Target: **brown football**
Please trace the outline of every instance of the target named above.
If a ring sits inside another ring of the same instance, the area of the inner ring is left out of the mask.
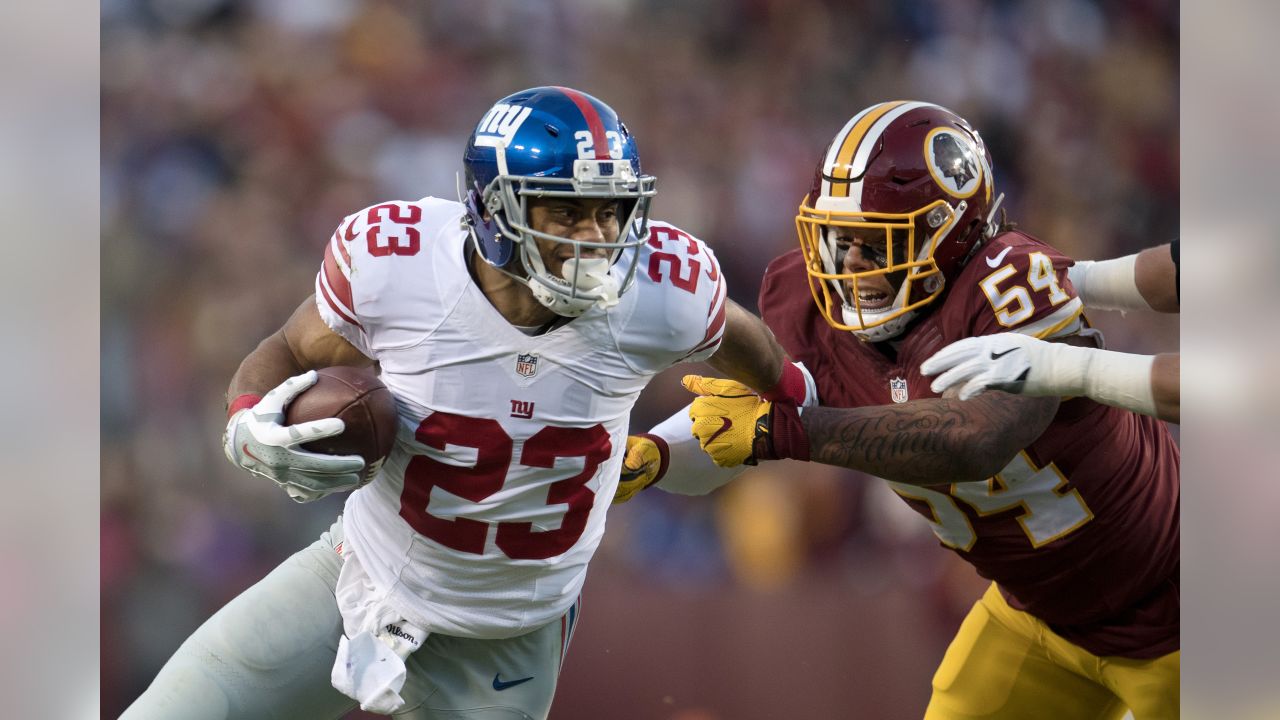
[[[393,447],[398,423],[395,400],[389,389],[379,381],[372,369],[336,366],[318,370],[317,382],[292,400],[286,408],[286,424],[295,424],[325,418],[335,417],[344,420],[345,430],[338,435],[306,443],[302,448],[315,452],[338,455],[360,455],[366,460],[365,483],[371,479]]]

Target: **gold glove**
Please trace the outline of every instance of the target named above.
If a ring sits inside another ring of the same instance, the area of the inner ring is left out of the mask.
[[[733,380],[687,375],[681,381],[685,388],[700,396],[692,402],[689,413],[692,423],[692,431],[704,451],[721,467],[734,467],[742,464],[755,465],[757,459],[755,447],[762,432],[767,440],[773,403],[763,399],[746,386]]]
[[[628,501],[641,491],[655,483],[665,474],[668,463],[667,442],[654,434],[628,435],[626,446],[627,450],[613,504],[620,504]]]

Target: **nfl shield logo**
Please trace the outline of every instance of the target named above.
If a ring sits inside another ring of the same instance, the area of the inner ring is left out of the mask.
[[[892,401],[896,403],[905,403],[908,399],[908,390],[907,381],[902,378],[892,378],[889,383],[890,387]]]
[[[536,372],[538,357],[534,354],[518,354],[516,362],[516,371],[519,375],[527,378],[533,376]]]

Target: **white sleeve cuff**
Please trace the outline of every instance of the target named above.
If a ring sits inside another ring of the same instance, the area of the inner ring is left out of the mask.
[[[1078,261],[1068,269],[1068,276],[1077,293],[1087,308],[1107,310],[1151,310],[1150,306],[1138,289],[1135,276],[1136,254],[1118,258],[1099,261]]]
[[[1101,403],[1148,415],[1155,416],[1155,403],[1151,380],[1154,356],[1141,355],[1052,343],[1043,372],[1038,368],[1033,369],[1027,380],[1026,394],[1072,396],[1083,395]]]
[[[702,449],[692,433],[692,422],[689,416],[689,406],[686,406],[648,432],[667,441],[669,452],[668,473],[654,486],[664,491],[684,495],[701,495],[706,494],[726,484],[749,467],[744,465],[731,468],[720,468]]]

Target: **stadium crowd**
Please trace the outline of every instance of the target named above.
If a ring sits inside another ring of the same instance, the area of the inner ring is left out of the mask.
[[[239,360],[310,288],[326,240],[342,216],[381,199],[456,196],[454,175],[467,134],[493,98],[533,84],[567,84],[607,98],[637,135],[645,169],[659,177],[654,215],[697,233],[716,250],[735,300],[755,308],[758,279],[769,259],[796,246],[793,218],[824,144],[852,112],[876,100],[909,97],[945,104],[974,122],[990,147],[1009,216],[1075,258],[1113,257],[1172,239],[1178,229],[1178,6],[1154,1],[843,3],[832,0],[720,0],[692,4],[658,0],[456,0],[427,3],[339,0],[108,0],[102,4],[102,691],[104,716],[113,716],[138,694],[179,642],[206,616],[326,527],[341,508],[341,497],[297,507],[273,486],[237,471],[222,458],[223,391]],[[919,667],[930,668],[983,583],[940,549],[925,525],[877,484],[826,466],[775,463],[704,499],[649,493],[615,510],[587,591],[588,622],[575,647],[592,647],[591,632],[614,621],[591,598],[639,585],[671,589],[673,599],[748,597],[819,585],[870,600],[897,588],[933,613]],[[1177,318],[1093,313],[1111,348],[1150,353],[1177,348]],[[646,428],[690,400],[671,373],[651,385],[633,419]],[[883,702],[909,716],[928,699],[926,674]],[[703,710],[670,707],[669,717],[738,717],[707,699]],[[571,717],[574,660],[569,661],[556,715]],[[742,631],[727,621],[698,632],[728,634]]]

